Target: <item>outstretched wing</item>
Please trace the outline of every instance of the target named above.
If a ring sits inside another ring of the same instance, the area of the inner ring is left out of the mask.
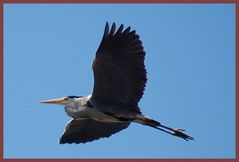
[[[93,120],[84,118],[78,118],[80,119],[75,119],[70,121],[67,126],[65,131],[61,137],[60,140],[60,144],[71,143],[84,143],[92,141],[105,137],[109,137],[113,134],[118,132],[128,127],[130,123],[129,122],[119,123],[107,123],[97,122]]]
[[[145,53],[143,49],[142,43],[139,38],[134,29],[132,32],[129,26],[125,31],[122,24],[116,32],[116,24],[114,22],[109,32],[109,26],[107,22],[106,24],[104,34],[101,42],[92,65],[94,73],[94,87],[92,95],[91,100],[97,103],[97,105],[102,105],[102,107],[106,107],[110,105],[124,105],[129,109],[133,109],[139,111],[138,103],[142,96],[145,86],[147,80],[146,76],[146,72],[144,62]]]

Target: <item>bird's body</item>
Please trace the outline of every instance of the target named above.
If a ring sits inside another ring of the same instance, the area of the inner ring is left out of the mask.
[[[71,102],[65,106],[65,111],[68,115],[74,119],[85,118],[91,119],[95,121],[104,122],[119,122],[119,120],[117,120],[117,118],[107,115],[107,113],[101,112],[97,107],[93,107],[90,102],[90,99],[91,95],[87,95],[89,96],[85,96],[78,98],[77,98],[72,102]]]
[[[140,110],[138,103],[142,97],[147,80],[144,62],[145,53],[143,49],[142,43],[139,39],[139,37],[134,30],[130,32],[130,26],[124,30],[122,24],[117,31],[114,22],[110,30],[107,22],[106,24],[104,34],[99,47],[96,53],[96,57],[93,62],[92,66],[94,73],[94,86],[92,95],[82,96],[70,96],[52,100],[43,101],[42,103],[49,103],[65,105],[65,110],[68,115],[73,118],[68,124],[65,131],[60,139],[60,143],[83,143],[92,141],[104,137],[108,137],[126,128],[133,122],[152,127],[170,134],[176,136],[180,137],[186,140],[192,140],[193,138],[183,133],[181,129],[174,129],[164,126],[159,122],[143,115]]]

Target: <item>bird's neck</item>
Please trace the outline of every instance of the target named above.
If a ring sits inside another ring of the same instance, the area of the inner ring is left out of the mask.
[[[79,98],[69,103],[65,106],[65,111],[69,116],[73,118],[77,118],[81,112],[82,111],[87,107],[87,103],[90,97],[89,96],[85,96],[81,98]]]
[[[65,107],[65,112],[71,117],[75,118],[75,116],[79,110],[80,107],[76,104],[78,103],[69,103],[71,104],[67,104]]]

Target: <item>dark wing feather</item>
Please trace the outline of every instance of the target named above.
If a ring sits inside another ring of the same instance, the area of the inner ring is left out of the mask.
[[[84,118],[78,118],[80,119],[75,119],[70,121],[67,126],[65,131],[61,137],[60,140],[60,144],[71,143],[84,143],[92,141],[105,137],[109,137],[113,134],[118,132],[128,127],[130,123],[126,122],[122,123],[107,123],[97,122],[93,120]]]
[[[146,72],[144,62],[145,53],[143,49],[142,43],[139,38],[135,31],[131,31],[130,27],[124,30],[123,29],[123,25],[121,25],[117,31],[114,22],[109,32],[109,26],[107,22],[102,40],[98,49],[96,53],[96,57],[93,62],[94,80],[94,87],[92,95],[91,100],[100,105],[105,109],[111,105],[124,105],[122,107],[126,107],[129,109],[135,110],[139,112],[138,103],[142,96],[145,86],[147,80],[146,76]]]

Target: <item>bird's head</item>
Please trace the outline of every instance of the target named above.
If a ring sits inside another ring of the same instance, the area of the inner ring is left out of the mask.
[[[66,105],[69,105],[76,102],[79,98],[82,98],[82,96],[67,96],[65,97],[60,98],[49,100],[40,101],[42,102],[40,103],[51,104]]]

